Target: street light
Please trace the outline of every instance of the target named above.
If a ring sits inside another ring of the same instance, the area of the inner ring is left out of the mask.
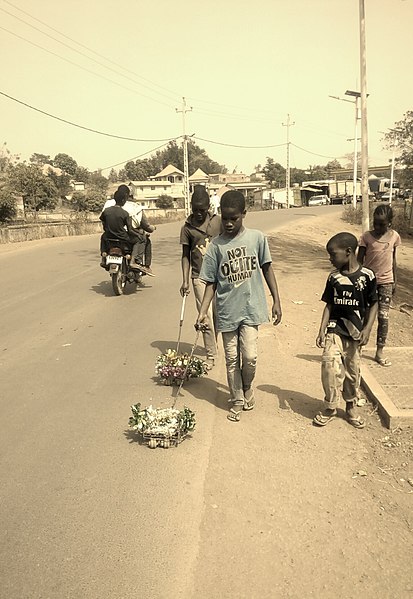
[[[357,145],[358,137],[357,138],[358,128],[359,112],[358,101],[362,93],[351,90],[347,90],[344,95],[350,96],[354,98],[354,100],[339,97],[330,95],[331,98],[351,103],[355,105],[355,122],[354,145],[354,154],[353,177],[353,207],[356,208],[357,204],[357,165],[358,149]]]

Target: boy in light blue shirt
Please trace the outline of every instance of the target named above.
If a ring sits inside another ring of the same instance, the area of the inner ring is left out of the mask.
[[[230,389],[232,406],[227,417],[230,421],[239,422],[242,410],[253,410],[255,403],[252,384],[256,373],[258,326],[269,320],[262,274],[273,298],[272,319],[275,326],[281,322],[282,313],[276,280],[271,265],[272,260],[267,240],[261,231],[244,228],[243,221],[246,213],[244,196],[238,191],[232,190],[225,193],[221,199],[221,216],[224,232],[210,242],[204,258],[199,278],[207,284],[195,328],[204,328],[210,303],[216,293],[216,330],[222,334],[226,363],[228,385]]]

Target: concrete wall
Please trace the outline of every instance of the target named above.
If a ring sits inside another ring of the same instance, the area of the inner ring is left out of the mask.
[[[46,238],[71,236],[74,235],[97,234],[102,232],[102,225],[95,213],[85,215],[81,213],[78,219],[72,212],[70,221],[46,222],[38,222],[14,224],[0,227],[0,244],[11,243],[35,240]],[[164,210],[160,209],[148,209],[144,211],[149,221],[154,224],[166,222],[172,222],[184,219],[184,209],[178,209]]]

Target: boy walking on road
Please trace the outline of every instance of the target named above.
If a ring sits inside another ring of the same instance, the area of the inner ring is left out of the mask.
[[[224,232],[212,240],[207,249],[201,269],[200,278],[207,284],[195,327],[203,330],[207,321],[207,312],[215,293],[216,295],[217,328],[222,334],[225,355],[228,385],[230,390],[232,406],[227,417],[230,421],[239,422],[242,410],[252,410],[255,404],[253,382],[256,373],[258,328],[261,323],[268,322],[268,311],[261,270],[273,298],[272,317],[274,325],[280,324],[282,315],[277,285],[271,265],[272,260],[267,241],[262,232],[244,228],[243,221],[246,213],[244,196],[238,191],[232,190],[223,194],[221,201],[221,216]]]
[[[221,218],[208,212],[210,201],[209,195],[204,186],[196,185],[191,200],[191,213],[181,230],[180,241],[182,248],[182,284],[180,290],[182,296],[190,294],[189,281],[191,275],[194,295],[198,311],[199,310],[205,289],[205,283],[199,277],[204,255],[211,239],[221,233]],[[204,345],[207,356],[206,364],[209,370],[214,366],[217,350],[212,304],[208,311],[203,332]]]
[[[321,375],[325,398],[326,409],[315,416],[313,420],[314,425],[324,426],[337,416],[337,407],[342,396],[345,401],[347,421],[356,428],[364,428],[365,422],[356,414],[355,409],[360,372],[360,347],[367,344],[377,313],[377,288],[375,275],[370,269],[360,266],[357,260],[356,253],[358,243],[356,237],[350,233],[343,232],[335,235],[328,242],[326,247],[332,264],[337,269],[329,275],[324,292],[321,299],[326,303],[322,317],[320,328],[316,341],[316,346],[323,349]]]

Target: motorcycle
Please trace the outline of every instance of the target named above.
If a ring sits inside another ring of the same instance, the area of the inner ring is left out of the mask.
[[[106,259],[106,264],[105,268],[109,273],[111,277],[113,292],[118,296],[123,294],[127,283],[140,283],[142,279],[143,274],[140,270],[130,268],[131,256],[131,249],[122,241],[118,239],[108,239],[109,250],[106,256],[102,253],[102,257]]]

